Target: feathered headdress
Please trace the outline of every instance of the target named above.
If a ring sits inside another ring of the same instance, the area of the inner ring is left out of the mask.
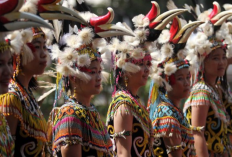
[[[185,48],[186,43],[188,39],[191,34],[199,25],[203,23],[198,21],[191,22],[182,27],[181,28],[181,23],[177,16],[175,17],[171,25],[170,30],[163,30],[160,36],[157,41],[158,49],[157,51],[152,53],[153,60],[153,64],[151,72],[151,77],[152,81],[150,87],[148,104],[148,108],[150,108],[150,118],[152,118],[157,105],[159,104],[161,100],[166,101],[165,93],[172,90],[171,84],[175,83],[175,78],[173,74],[178,70],[184,68],[189,68],[191,63],[185,58],[188,52]]]
[[[120,68],[123,70],[135,73],[136,72],[140,70],[140,67],[136,64],[142,60],[146,59],[147,60],[151,60],[150,53],[154,51],[155,51],[156,45],[155,41],[159,36],[161,32],[170,21],[176,16],[187,10],[185,9],[176,9],[160,14],[160,9],[158,3],[154,1],[152,1],[152,7],[150,11],[148,12],[146,16],[142,14],[135,16],[132,20],[133,23],[136,29],[134,31],[135,37],[132,37],[124,36],[124,41],[120,42],[119,40],[115,39],[111,40],[113,51],[118,52],[114,55],[115,57],[116,67]]]
[[[199,26],[198,30],[197,28],[197,33],[192,34],[192,35],[188,41],[187,46],[186,46],[189,52],[189,54],[187,57],[191,63],[196,65],[195,72],[194,70],[193,75],[196,75],[200,69],[203,62],[206,57],[207,56],[215,49],[220,47],[226,50],[227,56],[227,57],[231,57],[232,55],[232,40],[230,32],[229,34],[230,25],[224,22],[231,16],[232,16],[232,11],[226,11],[220,12],[221,9],[219,4],[217,2],[213,2],[213,6],[214,6],[213,10],[210,12],[205,12],[201,14],[208,18],[200,18],[201,20],[205,20],[203,24]],[[193,77],[196,78],[196,76]]]

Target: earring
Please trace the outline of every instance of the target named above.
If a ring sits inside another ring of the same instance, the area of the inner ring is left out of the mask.
[[[128,85],[128,81],[129,83],[128,77],[126,77],[124,78],[125,84],[126,88]]]
[[[74,93],[73,97],[76,98],[77,94],[76,87],[74,87]]]

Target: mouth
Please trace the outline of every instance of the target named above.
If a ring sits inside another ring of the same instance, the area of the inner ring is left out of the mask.
[[[191,90],[188,88],[183,90],[185,91],[183,92],[189,92]]]
[[[101,86],[101,84],[97,85],[95,85],[96,88],[100,88]]]
[[[42,61],[44,62],[40,62],[40,65],[46,66],[47,65],[47,61]]]
[[[225,70],[225,68],[221,67],[219,68],[217,69],[219,70]]]

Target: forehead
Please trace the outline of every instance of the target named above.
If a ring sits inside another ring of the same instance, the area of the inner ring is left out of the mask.
[[[175,74],[176,76],[181,75],[188,75],[190,71],[189,72],[189,68],[185,67],[187,68],[184,68],[177,70]]]
[[[222,48],[218,48],[214,50],[210,53],[210,56],[220,55],[224,55],[225,53],[225,52]]]
[[[46,41],[44,37],[38,37],[40,38],[36,38],[32,40],[32,43],[45,43]]]
[[[100,70],[101,66],[101,62],[98,60],[94,60],[94,62],[93,60],[88,68],[91,68],[89,69],[94,68],[99,68]]]

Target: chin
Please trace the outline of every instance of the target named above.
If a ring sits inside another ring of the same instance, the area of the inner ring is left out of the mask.
[[[6,87],[0,86],[0,95],[3,94],[7,93],[8,91],[8,86]]]

